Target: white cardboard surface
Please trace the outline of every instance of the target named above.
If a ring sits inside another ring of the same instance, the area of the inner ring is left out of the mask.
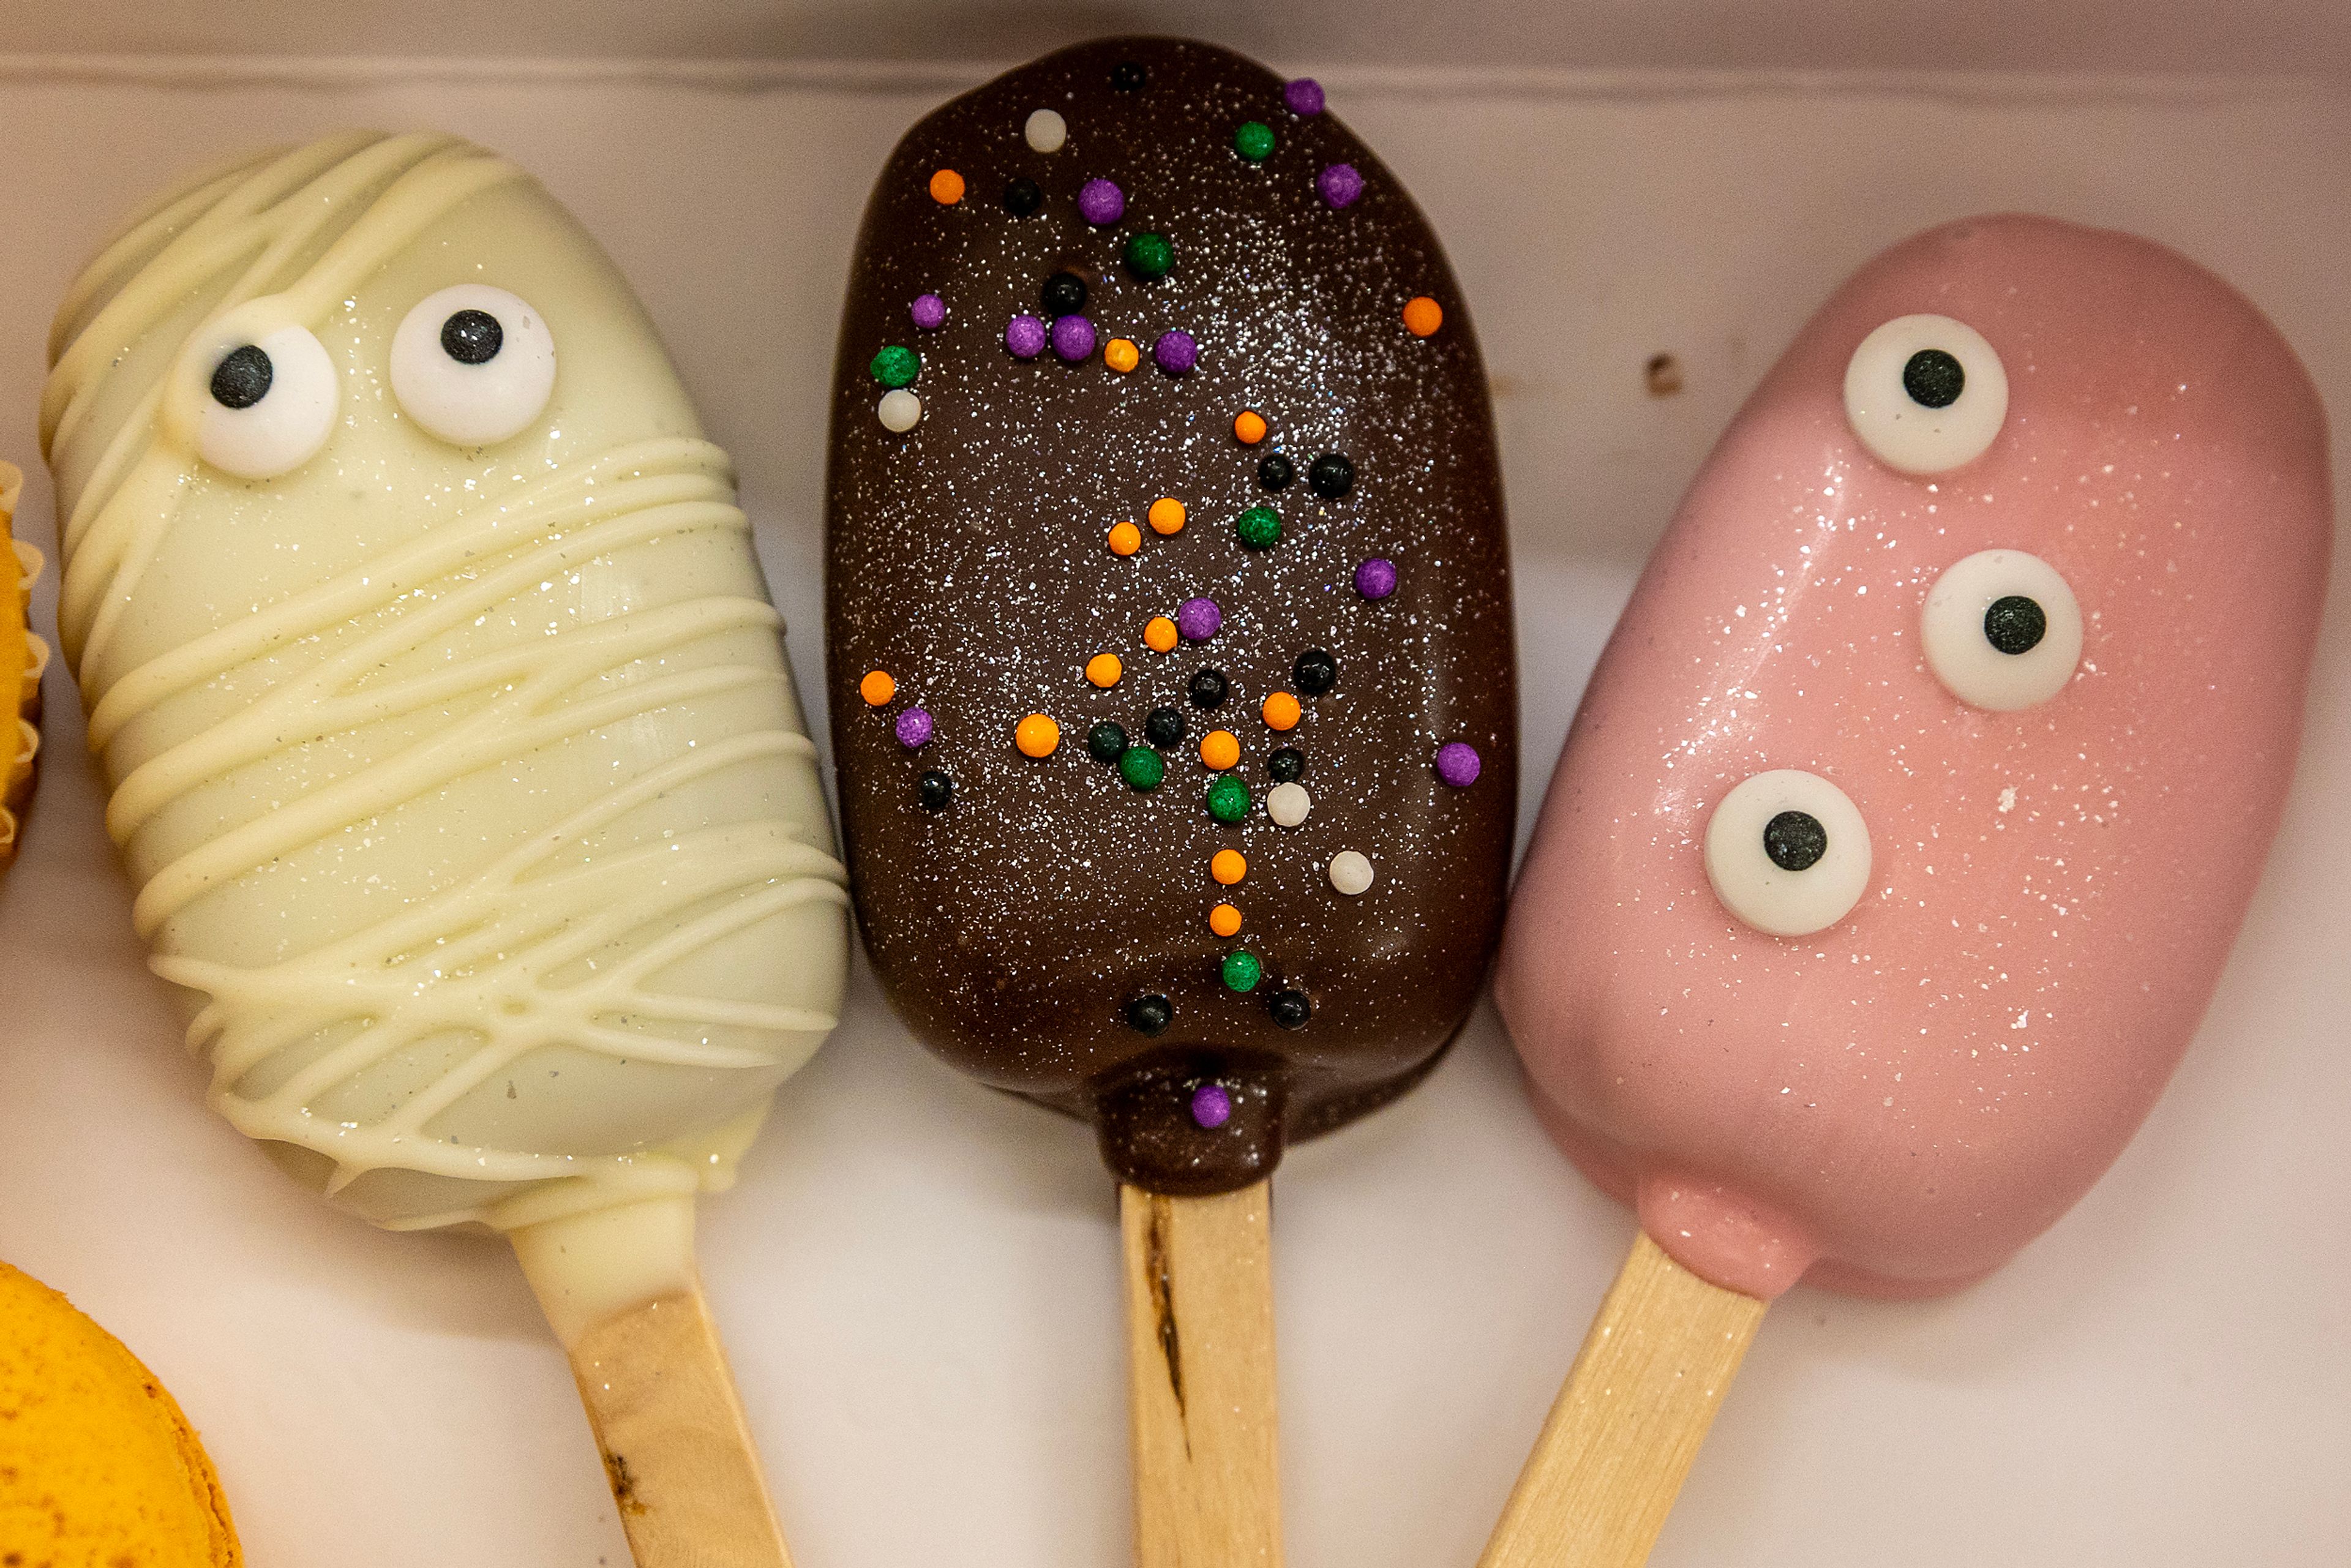
[[[2347,1162],[2351,924],[2338,890],[2351,851],[2351,611],[2338,571],[2286,832],[2206,1029],[2169,1094],[2105,1183],[2011,1269],[1956,1300],[1886,1306],[1799,1289],[1772,1311],[1654,1561],[1676,1566],[2294,1564],[2351,1562],[2351,1162]],[[1512,491],[1531,813],[1583,681],[1639,563],[1710,440],[1804,315],[1875,248],[1932,221],[2012,206],[2141,230],[2215,267],[2271,311],[2313,368],[2337,416],[2337,469],[2351,469],[2351,96],[2283,85],[1514,76],[1504,82],[1325,72],[1333,103],[1406,179],[1448,240],[1492,361]],[[70,681],[52,671],[47,773],[23,860],[0,891],[0,1254],[65,1290],[147,1359],[202,1427],[256,1565],[624,1564],[627,1556],[564,1365],[505,1249],[461,1239],[379,1234],[297,1190],[200,1105],[201,1077],[129,930],[129,891],[106,846]],[[809,1568],[1107,1564],[1128,1552],[1113,1192],[1080,1128],[967,1084],[911,1043],[861,968],[840,1035],[786,1091],[737,1193],[705,1207],[703,1263],[799,1560]],[[0,61],[0,451],[32,469],[19,533],[53,545],[34,425],[48,308],[119,215],[183,172],[247,146],[354,123],[454,128],[513,154],[572,204],[639,287],[742,476],[807,696],[817,697],[823,404],[842,277],[867,184],[900,130],[977,71],[742,74],[722,87],[611,69],[171,73]],[[1277,1282],[1289,1560],[1298,1568],[1471,1563],[1633,1228],[1543,1142],[1489,1013],[1420,1092],[1367,1123],[1291,1155],[1277,1181]],[[1640,368],[1660,350],[1683,361],[1688,390],[1651,400]]]

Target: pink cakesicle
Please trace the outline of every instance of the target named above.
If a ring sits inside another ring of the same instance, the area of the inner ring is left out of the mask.
[[[1630,1418],[1597,1388],[1625,1342],[1669,1346],[1661,1312],[1709,1326],[1662,1360],[1695,1389],[1676,1463],[1685,1467],[1764,1304],[1797,1281],[1896,1297],[1950,1291],[1993,1270],[2058,1218],[2109,1166],[2150,1109],[2199,1022],[2256,883],[2292,775],[2333,529],[2325,423],[2306,371],[2261,313],[2212,275],[2151,242],[2043,219],[2003,215],[1930,230],[1871,261],[1813,319],[1725,435],[1687,497],[1605,650],[1570,734],[1514,897],[1496,988],[1544,1123],[1580,1169],[1635,1208],[1644,1232],[1551,1424]],[[1526,1563],[1550,1502],[1610,1512],[1564,1482],[1549,1427],[1485,1561]],[[1679,1470],[1609,1544],[1547,1563],[1639,1563],[1670,1504]],[[1614,1331],[1642,1309],[1647,1337]]]

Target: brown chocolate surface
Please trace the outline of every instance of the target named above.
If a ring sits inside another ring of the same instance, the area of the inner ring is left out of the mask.
[[[1516,697],[1506,539],[1486,379],[1468,311],[1431,229],[1393,177],[1332,114],[1293,112],[1281,80],[1240,57],[1193,42],[1127,38],[1071,47],[997,79],[930,114],[901,141],[870,201],[852,275],[835,379],[829,486],[828,677],[848,853],[870,955],[891,998],[924,1042],[979,1079],[1087,1117],[1119,1177],[1164,1193],[1227,1191],[1269,1173],[1286,1142],[1331,1129],[1396,1096],[1425,1073],[1472,1007],[1500,925],[1516,800]],[[1029,360],[1007,346],[1015,316],[1054,328],[1044,286],[1064,271],[1085,285],[1081,317]],[[892,347],[919,353],[920,423],[897,434],[881,418]],[[1299,753],[1311,810],[1291,828],[1269,814],[1279,749]],[[1212,600],[1222,620],[1213,635],[1155,652],[1148,623]],[[1091,731],[1120,726],[1139,778],[1155,752],[1165,777],[1146,791],[1090,752]],[[1146,280],[1124,258],[1144,233],[1171,243],[1173,268]],[[1349,850],[1370,861],[1374,881],[1354,896],[1334,888],[1330,862]],[[1015,731],[1033,713],[1059,725],[1050,755],[1024,755]],[[1196,366],[1173,374],[1154,354],[1171,330],[1196,341]],[[1063,118],[1066,144],[1040,152],[1024,130],[1038,109]],[[1279,542],[1252,549],[1238,519],[1260,506],[1279,517]],[[1246,815],[1220,821],[1208,802],[1219,778],[1246,787]],[[1476,751],[1475,781],[1447,783],[1438,753],[1456,742]],[[1349,458],[1352,487],[1318,494],[1316,458]],[[1394,592],[1371,598],[1357,584],[1365,560],[1394,563]],[[1212,770],[1200,746],[1217,729],[1237,741],[1238,764]],[[1426,296],[1444,315],[1429,335],[1407,328],[1405,305]],[[1162,497],[1184,503],[1186,525],[1162,535],[1147,518]],[[1221,706],[1196,706],[1193,677],[1210,669],[1226,678]],[[1263,709],[1276,693],[1296,697],[1302,716],[1284,733]],[[1236,150],[1247,121],[1274,133],[1261,163]],[[1301,653],[1327,653],[1337,678],[1317,695]],[[1153,710],[1179,714],[1184,737],[1154,745]],[[1294,471],[1286,487],[1264,488],[1259,465],[1278,454]],[[1220,884],[1211,862],[1227,849],[1247,861],[1238,883]],[[1107,653],[1123,666],[1113,685],[1089,681],[1088,663]],[[945,304],[945,323],[925,330],[912,308],[926,294]],[[1263,970],[1246,991],[1228,983],[1236,953]],[[926,774],[953,781],[944,810],[924,804]],[[895,682],[883,703],[860,695],[871,671]],[[1245,409],[1268,427],[1254,445],[1235,432]],[[1220,903],[1240,912],[1237,935],[1211,930]],[[1119,371],[1113,340],[1133,342],[1140,364]],[[1124,198],[1114,222],[1100,202],[1104,179]],[[1120,522],[1140,538],[1131,555],[1109,542]]]

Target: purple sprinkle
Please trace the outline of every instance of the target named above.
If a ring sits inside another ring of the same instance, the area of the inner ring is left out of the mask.
[[[1204,642],[1215,636],[1221,627],[1221,611],[1213,600],[1203,597],[1187,600],[1177,610],[1176,620],[1180,637],[1189,642]]]
[[[1125,197],[1118,186],[1107,179],[1088,180],[1081,187],[1078,198],[1079,211],[1085,221],[1096,226],[1103,226],[1118,223],[1125,209]]]
[[[896,737],[903,746],[910,749],[921,747],[931,737],[934,727],[933,717],[927,711],[918,706],[911,706],[901,713],[895,720],[894,730]]]
[[[1357,591],[1367,600],[1383,600],[1395,591],[1398,578],[1396,568],[1392,561],[1382,558],[1372,558],[1364,560],[1356,569],[1354,582]]]
[[[1438,749],[1436,759],[1437,772],[1445,784],[1458,789],[1469,787],[1479,778],[1482,766],[1480,757],[1474,747],[1465,742],[1457,741],[1445,744]]]
[[[1179,329],[1172,329],[1159,336],[1154,346],[1154,359],[1162,370],[1172,375],[1182,375],[1190,372],[1197,363],[1198,350],[1196,341],[1189,334]]]
[[[1283,99],[1286,106],[1293,114],[1303,117],[1316,115],[1322,111],[1325,104],[1324,92],[1314,78],[1297,78],[1287,83],[1283,89]]]
[[[1222,1085],[1208,1082],[1198,1088],[1192,1098],[1191,1113],[1196,1124],[1203,1128],[1211,1130],[1222,1126],[1229,1120],[1233,1107],[1230,1094]]]
[[[1014,356],[1022,360],[1033,360],[1043,350],[1047,340],[1047,330],[1043,322],[1034,315],[1019,314],[1011,319],[1005,332],[1006,346]]]
[[[946,308],[942,298],[934,293],[925,293],[917,297],[912,304],[910,312],[914,327],[924,330],[935,330],[944,325],[946,316]]]
[[[1095,329],[1090,320],[1081,315],[1069,315],[1057,318],[1050,329],[1051,345],[1056,354],[1062,360],[1074,362],[1087,359],[1093,352],[1096,338]]]
[[[1334,209],[1346,207],[1358,199],[1365,186],[1363,177],[1351,164],[1338,163],[1325,167],[1317,177],[1317,187],[1325,203]]]

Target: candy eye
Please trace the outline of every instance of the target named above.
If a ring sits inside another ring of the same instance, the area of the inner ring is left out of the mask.
[[[1871,869],[1871,847],[1865,822],[1849,798],[1830,781],[1809,772],[1782,768],[1751,776],[1732,789],[1717,806],[1708,826],[1704,848],[1706,873],[1718,897],[1734,917],[1773,936],[1802,936],[1833,926],[1853,909],[1866,887]]]
[[[2082,651],[2083,623],[2077,601],[2062,576],[2046,562],[2023,551],[1997,549],[1972,554],[1948,569],[1928,591],[1921,616],[1925,657],[1938,679],[1962,702],[1991,711],[2012,711],[2036,706],[2058,695],[2071,680]]]
[[[1954,469],[1980,456],[1999,434],[2007,413],[2008,383],[2001,360],[1981,335],[1961,322],[1939,315],[1919,314],[1896,318],[1872,331],[1855,351],[1846,370],[1844,394],[1848,423],[1867,449],[1886,465],[1908,475],[1931,475]]]
[[[237,477],[258,480],[278,476],[302,465],[323,446],[333,427],[339,409],[339,380],[327,350],[308,329],[287,325],[229,350],[214,364],[197,426],[197,448],[204,461]]]
[[[556,371],[554,340],[538,312],[509,291],[470,283],[446,288],[425,298],[409,312],[394,336],[390,354],[392,392],[407,414],[431,434],[455,445],[475,447],[496,444],[518,434],[538,421],[551,397]]]

